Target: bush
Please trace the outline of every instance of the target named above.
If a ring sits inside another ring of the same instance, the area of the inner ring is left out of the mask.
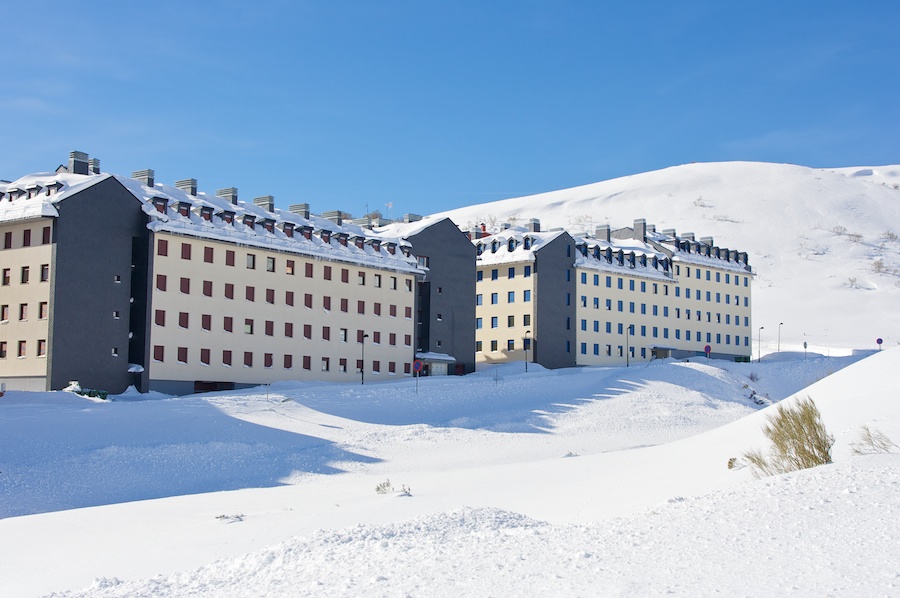
[[[767,455],[757,450],[752,450],[745,453],[744,458],[751,466],[756,477],[775,475],[831,463],[831,449],[834,443],[834,437],[827,432],[821,419],[821,415],[813,401],[808,397],[799,401],[792,407],[782,404],[778,406],[776,413],[768,417],[768,424],[763,427],[764,434],[772,441],[773,445]]]
[[[854,455],[861,455],[891,453],[900,448],[885,435],[878,430],[873,430],[863,424],[860,431],[859,440],[850,444]]]

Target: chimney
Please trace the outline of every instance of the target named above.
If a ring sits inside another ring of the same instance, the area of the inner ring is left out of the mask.
[[[270,195],[258,197],[253,199],[253,204],[265,210],[270,212],[274,211],[274,197]]]
[[[408,223],[416,222],[422,220],[422,216],[417,214],[412,213],[408,213],[404,215],[403,222]]]
[[[96,158],[91,158],[88,162],[89,171],[93,174],[100,174],[100,160]]]
[[[331,221],[337,225],[341,227],[343,220],[343,212],[339,210],[335,210],[322,213],[323,218]]]
[[[655,233],[656,231],[656,225],[654,224],[650,224],[652,225],[647,225],[646,229],[648,233]]]
[[[140,182],[144,185],[148,187],[154,187],[155,183],[155,171],[152,169],[145,169],[132,172],[132,178]]]
[[[501,226],[501,230],[506,231],[504,230],[508,230],[511,228],[511,224],[508,222],[504,222]]]
[[[645,219],[642,218],[634,220],[633,231],[633,238],[642,242],[646,242],[646,230],[647,228]]]
[[[712,246],[714,245],[714,241],[713,237],[700,237],[700,242],[707,245]]]
[[[294,204],[289,206],[289,211],[294,214],[298,215],[305,219],[309,219],[310,215],[310,207],[308,203],[302,203],[300,204]]]
[[[695,239],[695,235],[691,232],[687,232],[689,233],[683,233],[682,235],[682,239],[685,240],[692,241],[692,243]]]
[[[598,225],[595,230],[595,238],[602,241],[609,243],[610,241],[610,227],[607,223],[603,225]]]
[[[660,232],[665,235],[675,238],[677,238],[676,231],[676,229],[670,228],[668,229],[664,229]]]
[[[234,187],[218,189],[215,196],[226,200],[230,202],[231,204],[236,205],[238,204],[238,189]]]
[[[527,228],[529,232],[540,232],[540,220],[536,218],[533,218],[529,220]]]
[[[86,175],[89,173],[88,162],[88,154],[80,151],[72,151],[69,155],[69,164],[68,169],[69,173]]]
[[[175,182],[175,187],[195,197],[197,193],[197,183],[196,179],[191,178],[189,179],[180,180]]]

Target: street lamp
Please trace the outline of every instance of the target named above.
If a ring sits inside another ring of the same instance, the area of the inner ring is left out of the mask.
[[[531,333],[531,331],[526,329],[525,334],[524,342],[525,360],[525,372],[528,373],[528,352],[530,345],[530,341],[529,336]]]
[[[758,363],[760,362],[761,358],[761,331],[765,328],[762,326],[759,327],[758,336]]]
[[[360,370],[361,378],[361,385],[364,385],[364,380],[365,358],[365,339],[370,336],[367,334],[363,334],[362,338],[361,355],[361,362],[362,362]]]
[[[629,367],[630,347],[630,334],[632,333],[633,325],[628,325],[626,328],[626,367]]]
[[[780,352],[780,348],[781,328],[783,324],[784,323],[779,323],[778,333],[777,350],[779,352]]]

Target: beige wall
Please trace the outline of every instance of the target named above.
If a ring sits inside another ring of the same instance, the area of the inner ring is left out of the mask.
[[[41,281],[43,268],[49,278],[53,273],[49,270],[52,254],[52,244],[42,244],[44,227],[50,226],[50,221],[42,219],[0,225],[0,273],[8,272],[9,284],[0,287],[0,305],[6,306],[7,317],[0,322],[0,343],[6,343],[6,356],[0,359],[0,378],[18,378],[45,377],[47,373],[47,355],[38,355],[41,344],[49,351],[48,340],[51,284],[49,280]],[[25,231],[31,231],[30,247],[23,245]],[[11,233],[12,248],[4,249],[7,233]],[[24,341],[25,353],[21,358],[18,354],[19,343]],[[28,269],[28,283],[22,283],[23,267]],[[19,314],[24,304],[26,314]],[[41,309],[44,303],[44,313],[42,318]],[[38,383],[41,390],[44,383]]]
[[[168,256],[154,255],[150,325],[149,377],[156,380],[197,380],[254,383],[292,379],[348,381],[359,379],[357,364],[364,347],[357,341],[359,329],[370,336],[364,340],[366,381],[388,380],[402,375],[413,359],[413,339],[414,275],[405,273],[169,234],[158,233],[155,242],[168,241]],[[232,351],[232,367],[223,364],[223,349]],[[234,284],[234,299],[225,298],[225,283]],[[156,276],[166,276],[166,291],[157,289]],[[201,364],[201,349],[210,350],[209,366]],[[213,264],[203,261],[206,247],[213,249]],[[181,293],[180,279],[190,280],[189,294]],[[234,267],[226,265],[227,250],[235,251]],[[233,332],[224,331],[224,317],[232,317]],[[204,280],[212,283],[212,297],[204,296]],[[182,243],[190,246],[190,260],[182,258]],[[179,347],[187,350],[187,363],[178,361]],[[210,315],[210,331],[202,328],[203,314]],[[163,361],[154,360],[156,347],[163,347]],[[164,312],[164,325],[157,325],[156,310]],[[255,268],[247,268],[247,255],[255,255]],[[187,313],[188,328],[180,327],[181,313]],[[252,367],[244,364],[245,352],[252,353]],[[294,261],[294,275],[287,274],[287,260]],[[293,324],[293,337],[286,336],[285,323]],[[292,367],[285,368],[284,355],[291,355]],[[268,258],[274,259],[274,273],[267,270]],[[286,303],[287,292],[293,292],[293,307]],[[247,287],[253,287],[254,301],[247,299]],[[341,299],[347,299],[347,312],[341,312]],[[364,301],[364,314],[358,314],[358,301]],[[252,320],[252,334],[246,331],[246,320]],[[304,338],[304,327],[309,325],[311,338]],[[325,280],[325,269],[331,267],[331,280]],[[342,270],[348,270],[348,282],[342,282]],[[312,307],[305,306],[306,294],[311,295]],[[312,265],[312,278],[306,275],[307,263]],[[340,359],[346,360],[346,371],[341,372]],[[272,365],[266,368],[266,355],[271,355]],[[274,295],[272,304],[267,301],[267,291]],[[304,357],[308,357],[309,369],[304,369]],[[346,329],[346,340],[341,340],[342,329]],[[269,321],[272,335],[265,333]],[[391,316],[391,306],[395,306],[396,316]],[[364,284],[360,284],[360,273],[364,273]],[[330,309],[326,309],[326,297],[330,299]],[[392,363],[396,373],[389,371]]]
[[[476,348],[481,342],[481,350],[476,352],[476,363],[487,362],[525,361],[524,340],[528,331],[527,338],[533,338],[534,328],[534,315],[537,298],[535,289],[536,277],[533,272],[530,277],[525,276],[525,267],[533,268],[533,262],[519,262],[515,263],[478,266],[477,271],[482,272],[482,280],[476,283],[476,294],[481,294],[481,305],[476,305],[476,319],[481,318],[481,328],[476,328]],[[491,278],[493,268],[498,270],[498,278],[495,282]],[[509,268],[514,268],[514,277],[509,280]],[[497,293],[497,304],[492,303],[492,293]],[[492,327],[492,320],[497,317],[497,328]],[[526,291],[530,292],[530,301],[526,301]],[[513,292],[513,302],[509,301],[509,292]],[[496,343],[496,349],[492,349],[492,343]],[[512,350],[508,347],[512,340]]]

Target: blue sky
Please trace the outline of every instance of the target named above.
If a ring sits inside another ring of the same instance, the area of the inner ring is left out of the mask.
[[[0,10],[4,30],[0,62],[4,86],[0,96],[0,178],[10,180],[31,172],[53,170],[75,148],[101,159],[102,170],[121,174],[152,167],[161,183],[194,177],[204,192],[235,185],[243,201],[271,193],[280,207],[307,201],[315,213],[339,208],[357,216],[377,208],[387,215],[424,214],[482,202],[564,188],[695,161],[753,160],[827,166],[896,164],[900,124],[900,6],[895,2],[620,2],[547,0],[430,2],[426,0],[198,2],[43,1],[5,2]]]

